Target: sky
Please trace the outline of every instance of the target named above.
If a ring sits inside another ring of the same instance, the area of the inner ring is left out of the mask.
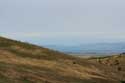
[[[125,42],[125,0],[0,0],[0,35],[6,37],[19,40],[43,45],[47,44],[66,45],[80,44],[85,43],[91,43],[96,42],[94,43],[101,42]]]

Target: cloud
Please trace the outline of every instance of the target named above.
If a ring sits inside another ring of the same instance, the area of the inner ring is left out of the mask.
[[[18,32],[20,33],[1,33],[0,35],[3,36],[10,38],[26,38],[39,37],[41,36],[41,33],[32,33],[34,32],[26,33],[22,33]]]
[[[125,38],[124,36],[125,34],[124,32],[20,32],[16,33],[0,33],[0,35],[11,38],[79,38],[77,37],[82,38],[94,38],[92,37],[99,38]]]
[[[65,45],[73,44],[71,45],[76,44],[88,43],[101,42],[124,42],[125,36],[123,35],[125,35],[124,31],[122,32],[24,32],[8,33],[0,33],[0,35],[5,37],[13,39],[22,41],[27,42],[28,42],[40,45],[43,44],[43,45],[46,44],[54,44],[54,45],[58,44],[62,45],[67,44]]]

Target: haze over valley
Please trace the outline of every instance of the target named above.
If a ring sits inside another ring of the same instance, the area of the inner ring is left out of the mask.
[[[44,46],[52,49],[57,50],[58,50],[62,52],[70,54],[70,53],[73,54],[90,55],[88,54],[93,55],[106,55],[117,54],[124,53],[125,51],[125,43],[121,42],[123,43],[91,43],[87,44],[75,45],[46,45]]]

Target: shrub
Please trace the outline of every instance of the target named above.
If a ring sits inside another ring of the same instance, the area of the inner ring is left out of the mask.
[[[125,81],[120,81],[120,83],[125,83]]]

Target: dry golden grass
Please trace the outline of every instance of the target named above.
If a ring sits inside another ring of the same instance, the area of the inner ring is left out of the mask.
[[[125,71],[123,65],[125,62],[125,58],[123,57],[109,57],[102,59],[101,60],[102,63],[100,63],[96,60],[98,59],[83,59],[71,56],[55,51],[45,48],[29,44],[3,38],[0,38],[0,83],[120,83],[120,81],[125,80]],[[120,60],[120,65],[117,65],[123,67],[122,71],[118,71],[117,69],[114,69],[118,66],[111,66],[104,63],[108,63],[105,61],[109,61],[106,59],[109,59],[110,63],[114,64],[116,60],[116,59]]]

